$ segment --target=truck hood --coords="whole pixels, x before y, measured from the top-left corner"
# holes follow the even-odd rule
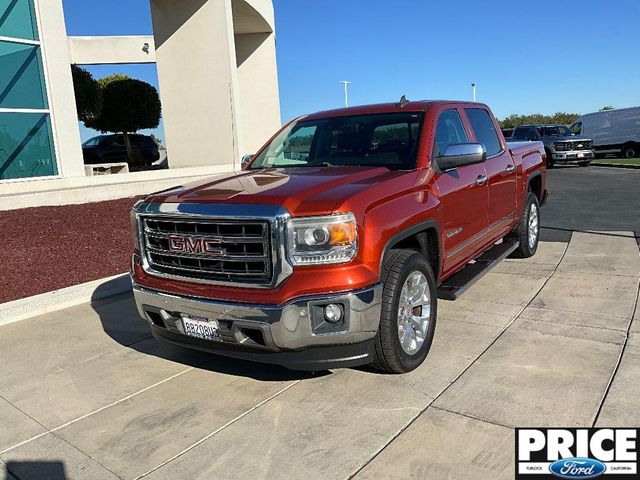
[[[188,184],[152,195],[148,200],[152,202],[175,203],[257,204],[281,205],[294,215],[318,215],[332,213],[335,208],[346,199],[364,190],[378,185],[383,182],[407,173],[389,170],[385,167],[298,167],[296,168],[276,168],[248,170]]]
[[[585,142],[590,141],[592,140],[587,138],[576,136],[549,136],[544,138],[546,139],[546,140],[554,142],[565,142],[569,141],[576,142]]]

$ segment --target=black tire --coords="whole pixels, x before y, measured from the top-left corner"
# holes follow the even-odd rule
[[[382,274],[383,288],[383,294],[380,323],[375,340],[375,358],[373,364],[374,368],[389,373],[405,373],[413,370],[422,364],[429,352],[435,331],[437,312],[437,295],[435,278],[427,257],[421,253],[411,250],[398,249],[392,251],[385,261]],[[430,313],[429,322],[423,344],[415,354],[411,355],[404,350],[400,343],[398,328],[398,319],[400,294],[404,284],[409,275],[416,271],[422,272],[426,278],[430,295]]]
[[[513,258],[528,258],[534,256],[538,247],[540,232],[540,209],[538,199],[536,195],[529,191],[526,196],[525,205],[518,226],[507,237],[507,239],[516,239],[519,243],[518,248],[509,256]],[[534,245],[530,247],[529,240],[529,219],[532,211],[532,206],[535,206],[538,217],[538,229]]]
[[[621,154],[622,152],[622,158],[629,159],[638,157],[639,153],[638,145],[634,144],[626,144],[623,148]]]
[[[550,169],[554,168],[555,164],[553,160],[552,154],[549,150],[545,150],[546,154],[546,164],[548,169]]]

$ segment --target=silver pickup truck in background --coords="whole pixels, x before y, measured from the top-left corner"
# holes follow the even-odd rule
[[[593,144],[592,140],[581,137],[575,136],[568,127],[561,125],[524,125],[515,128],[509,141],[539,141],[543,142],[547,156],[547,167],[552,168],[556,162],[565,163],[577,163],[581,166],[588,166],[594,157],[594,153],[592,148]]]

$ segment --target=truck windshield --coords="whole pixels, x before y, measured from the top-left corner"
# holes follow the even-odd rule
[[[548,127],[544,127],[544,136],[572,136],[572,132],[571,131],[568,127],[562,126],[552,126]]]
[[[415,168],[421,128],[424,112],[403,112],[398,113],[345,116],[313,120],[301,120],[290,125],[276,136],[272,141],[253,161],[249,168],[339,166],[381,166],[397,170],[411,169]]]

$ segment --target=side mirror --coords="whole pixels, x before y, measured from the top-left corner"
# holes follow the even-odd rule
[[[473,164],[481,163],[485,161],[486,157],[486,151],[483,145],[474,143],[466,143],[462,144],[454,144],[447,146],[446,150],[443,156],[437,157],[437,164],[442,171]]]
[[[241,169],[244,170],[249,163],[250,163],[254,156],[255,155],[245,155],[242,157],[241,164]]]

